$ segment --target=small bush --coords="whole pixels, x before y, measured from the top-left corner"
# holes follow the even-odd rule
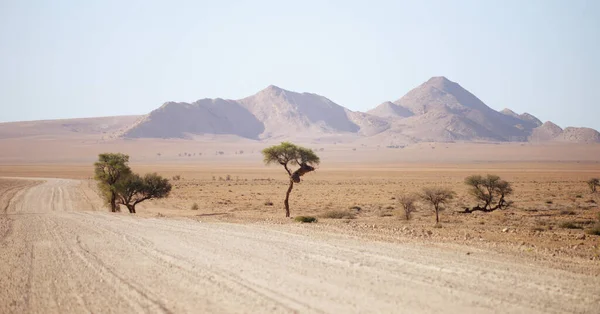
[[[582,227],[575,223],[570,221],[566,221],[568,222],[563,222],[559,224],[560,229],[561,228],[568,229],[582,229]]]
[[[323,218],[336,219],[354,219],[355,217],[355,215],[353,213],[345,211],[338,211],[332,210],[334,211],[329,211],[320,216]]]
[[[552,200],[548,200],[544,203],[549,204],[553,204],[553,201]]]
[[[267,201],[263,204],[266,206],[273,206],[274,205],[273,202],[269,201]]]
[[[177,181],[181,180],[181,176],[180,175],[176,175],[172,177],[172,180]]]
[[[562,210],[561,212],[560,210],[560,215],[576,215],[575,211],[571,210]]]
[[[576,195],[575,197],[580,199],[584,197],[581,195]]]
[[[587,233],[591,235],[595,235],[600,236],[600,223],[596,223],[595,225],[590,228],[591,229],[586,230],[586,234]]]
[[[191,205],[191,210],[198,210],[199,208],[198,204],[197,203],[193,203],[192,207]]]
[[[531,230],[535,232],[536,231],[541,232],[546,231],[546,229],[542,227],[533,227]]]
[[[303,223],[310,223],[317,222],[317,218],[312,216],[298,216],[294,218],[295,221]]]
[[[359,206],[353,206],[349,207],[350,210],[354,210],[357,211],[357,212],[362,210],[363,209]]]

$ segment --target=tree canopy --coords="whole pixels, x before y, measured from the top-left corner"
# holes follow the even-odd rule
[[[477,206],[471,209],[468,209],[464,212],[471,212],[477,210],[488,212],[498,209],[502,209],[509,206],[511,204],[505,200],[505,197],[513,193],[513,190],[509,182],[501,179],[496,175],[489,174],[485,176],[475,175],[470,176],[465,179],[465,184],[470,187],[469,192],[472,196],[480,202]]]
[[[302,164],[313,166],[320,164],[320,158],[310,149],[298,146],[289,142],[283,142],[279,145],[277,145],[266,148],[262,151],[264,158],[264,162],[266,165],[277,164],[283,165],[289,175],[293,175],[289,169],[287,165],[294,164],[300,166],[304,165]]]
[[[290,179],[290,184],[286,193],[286,197],[284,201],[286,212],[286,217],[290,217],[289,204],[289,196],[293,188],[294,183],[299,183],[302,176],[307,173],[315,170],[314,166],[318,165],[320,162],[320,158],[310,149],[298,146],[289,142],[282,142],[281,144],[272,146],[264,149],[262,152],[264,158],[264,162],[266,165],[275,164],[279,164],[283,166],[287,173]],[[293,172],[290,168],[291,165],[296,165],[300,167]]]
[[[119,199],[119,203],[124,205],[129,209],[130,213],[135,213],[135,206],[143,201],[155,198],[163,198],[168,196],[172,188],[172,186],[167,179],[160,176],[155,173],[147,174],[143,177],[137,174],[131,174],[123,178],[116,183],[116,191]]]
[[[121,153],[104,153],[99,155],[98,161],[94,163],[95,173],[95,178],[98,182],[98,186],[105,197],[106,201],[110,207],[112,212],[118,211],[118,205],[116,204],[117,194],[115,188],[116,183],[121,179],[131,174],[131,170],[128,164],[129,160],[129,156]]]
[[[140,175],[133,173],[128,165],[129,160],[129,156],[121,153],[104,153],[99,155],[98,161],[94,163],[95,173],[95,178],[98,182],[98,185],[107,203],[110,207],[112,212],[119,211],[119,204],[125,205],[129,209],[130,213],[135,213],[135,206],[141,202],[150,199],[167,197],[171,191],[172,187],[168,180],[154,173],[148,174],[142,177]]]

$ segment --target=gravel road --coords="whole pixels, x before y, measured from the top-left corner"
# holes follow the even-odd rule
[[[103,313],[156,312],[179,313],[519,313],[600,313],[600,277],[586,276],[524,263],[518,259],[478,250],[469,255],[463,251],[435,248],[414,244],[397,244],[374,242],[321,231],[311,231],[310,224],[300,227],[293,225],[273,227],[255,224],[204,223],[189,219],[146,218],[91,210],[89,197],[75,180],[46,179],[46,183],[24,188],[13,197],[5,213],[0,214],[0,263],[0,313]]]

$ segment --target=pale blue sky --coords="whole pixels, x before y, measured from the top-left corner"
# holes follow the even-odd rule
[[[532,1],[225,1],[64,1],[0,0],[0,121],[100,116],[147,113],[169,100],[190,102],[204,97],[240,98],[251,95],[271,84],[290,90],[317,93],[353,110],[365,111],[387,100],[395,100],[430,77],[443,75],[465,87],[494,109],[510,108],[517,112],[531,112],[543,121],[550,120],[562,126],[585,126],[600,129],[600,1]]]

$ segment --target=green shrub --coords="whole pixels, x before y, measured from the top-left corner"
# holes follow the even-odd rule
[[[347,211],[340,211],[332,210],[334,211],[329,211],[321,215],[322,218],[337,219],[354,219],[355,217],[356,216],[352,213]]]
[[[312,216],[298,216],[294,218],[295,221],[305,223],[310,223],[317,222],[317,218]]]

